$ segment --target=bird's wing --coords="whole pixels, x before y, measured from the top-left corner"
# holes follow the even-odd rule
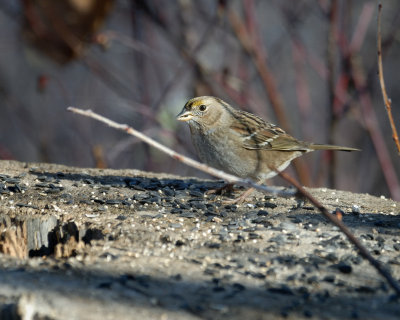
[[[241,111],[237,111],[235,114],[236,121],[230,127],[235,133],[240,135],[243,147],[252,150],[266,150],[289,151],[308,151],[309,149],[306,143],[299,141],[286,133],[284,130],[273,124],[267,122],[253,114]]]

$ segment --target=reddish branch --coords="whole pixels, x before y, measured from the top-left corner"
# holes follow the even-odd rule
[[[372,5],[367,2],[364,6],[350,43],[348,42],[344,33],[336,31],[334,34],[335,40],[340,49],[344,65],[348,66],[347,74],[343,72],[338,78],[336,83],[334,96],[335,100],[334,111],[339,116],[343,111],[343,107],[348,99],[344,94],[348,89],[349,83],[354,83],[356,89],[359,96],[360,104],[365,127],[372,140],[380,166],[393,199],[400,200],[400,185],[392,162],[386,146],[384,137],[379,127],[377,117],[373,108],[372,100],[367,87],[367,82],[361,62],[361,57],[356,55],[362,44],[366,34],[365,30],[372,18]]]
[[[370,94],[368,93],[366,81],[362,66],[360,65],[361,59],[356,60],[357,59],[350,59],[352,76],[354,81],[355,87],[359,95],[361,109],[363,118],[364,118],[365,127],[369,134],[373,143],[381,168],[392,197],[395,200],[400,201],[400,186],[398,178],[385,143],[384,137],[380,128],[379,128],[377,116],[374,110],[372,100]]]
[[[263,83],[275,114],[280,125],[284,130],[288,130],[290,126],[284,111],[284,107],[282,99],[279,93],[273,76],[266,62],[266,54],[262,52],[260,47],[255,43],[254,38],[247,30],[246,26],[234,11],[230,10],[228,12],[228,18],[239,41],[242,46],[252,59]]]
[[[398,295],[400,295],[400,284],[394,279],[389,271],[385,268],[382,265],[378,260],[374,259],[370,253],[352,233],[342,221],[335,214],[330,214],[326,207],[325,207],[315,198],[307,191],[294,179],[285,173],[282,172],[278,175],[298,189],[299,194],[307,198],[325,217],[342,231],[346,235],[348,239],[357,249],[362,257],[366,259],[388,282]]]
[[[243,48],[251,58],[263,83],[265,89],[279,124],[283,129],[290,132],[290,125],[285,113],[285,110],[282,98],[279,92],[273,75],[267,63],[267,55],[260,45],[257,42],[257,31],[253,30],[255,34],[251,34],[247,29],[245,24],[233,10],[228,10],[228,17],[234,31],[240,43]],[[310,174],[309,169],[301,159],[297,159],[292,163],[301,182],[306,185],[311,185]]]
[[[378,7],[378,32],[377,36],[378,58],[378,71],[380,84],[384,102],[392,131],[392,137],[396,145],[399,155],[400,153],[400,143],[397,131],[392,114],[391,107],[391,99],[389,99],[386,90],[383,73],[382,58],[381,34],[381,18],[382,4],[380,3]]]
[[[126,125],[117,123],[90,110],[85,110],[69,107],[68,110],[75,113],[95,119],[108,125],[116,129],[121,130],[140,139],[147,144],[165,153],[173,158],[186,164],[192,167],[220,178],[228,182],[255,188],[261,191],[278,194],[285,195],[293,194],[287,191],[283,191],[276,188],[257,184],[248,179],[245,180],[208,166],[186,157],[159,143],[133,128]],[[350,242],[354,244],[359,251],[362,257],[368,260],[389,283],[399,296],[400,294],[400,286],[388,270],[383,267],[380,262],[374,259],[368,251],[342,222],[335,216],[330,214],[326,208],[309,193],[294,179],[283,173],[279,173],[280,176],[297,188],[298,192],[309,200],[313,205],[317,207],[324,216],[341,230],[346,235]]]
[[[243,179],[216,169],[194,160],[176,152],[175,151],[156,141],[139,131],[125,124],[120,124],[90,110],[84,110],[72,107],[68,107],[67,110],[96,120],[104,123],[111,127],[125,132],[130,135],[134,136],[149,145],[157,149],[175,159],[189,166],[224,180],[229,183],[240,185],[247,187],[274,194],[277,194],[285,196],[289,196],[293,195],[293,192],[280,189],[280,188],[266,186],[258,184],[249,179]]]
[[[327,59],[328,77],[327,81],[329,96],[329,111],[330,115],[329,120],[329,138],[328,143],[334,145],[333,136],[339,116],[337,105],[335,97],[335,81],[336,75],[335,70],[336,44],[336,40],[338,32],[338,1],[334,0],[331,3],[329,13],[329,29],[328,36]],[[328,185],[331,187],[335,187],[336,183],[336,177],[335,173],[337,160],[336,153],[330,151],[326,151],[329,155],[328,160]]]

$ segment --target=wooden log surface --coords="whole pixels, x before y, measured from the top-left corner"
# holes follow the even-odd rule
[[[278,198],[258,193],[242,206],[223,205],[218,196],[205,196],[205,190],[220,186],[222,182],[127,170],[108,170],[75,168],[57,165],[0,161],[0,319],[273,319],[332,318],[398,319],[400,305],[393,298],[391,289],[369,264],[362,259],[339,231],[333,227],[309,204],[301,204],[294,198]],[[308,190],[332,211],[339,207],[343,212],[343,220],[371,252],[390,269],[396,279],[400,279],[399,203],[386,198],[321,188]]]

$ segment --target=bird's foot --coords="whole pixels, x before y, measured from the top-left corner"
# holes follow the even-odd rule
[[[221,201],[225,205],[237,204],[241,204],[250,198],[248,197],[256,190],[253,188],[249,188],[249,189],[245,191],[240,195],[237,197],[233,199]]]
[[[233,184],[229,183],[221,187],[214,189],[207,190],[205,193],[207,195],[213,195],[211,194],[218,195],[223,195],[228,193],[233,192],[234,188],[233,189]]]

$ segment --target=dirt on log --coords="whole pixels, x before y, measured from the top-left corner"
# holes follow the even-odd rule
[[[129,170],[108,170],[75,168],[52,164],[0,161],[0,319],[295,319],[312,318],[337,319],[399,319],[400,305],[389,285],[357,252],[338,229],[326,221],[314,207],[297,199],[276,197],[258,193],[243,205],[225,205],[226,196],[205,195],[205,191],[223,185],[221,181],[203,180]],[[343,220],[376,258],[390,270],[396,279],[400,279],[400,203],[385,198],[327,189],[307,189],[330,210],[341,209]]]

